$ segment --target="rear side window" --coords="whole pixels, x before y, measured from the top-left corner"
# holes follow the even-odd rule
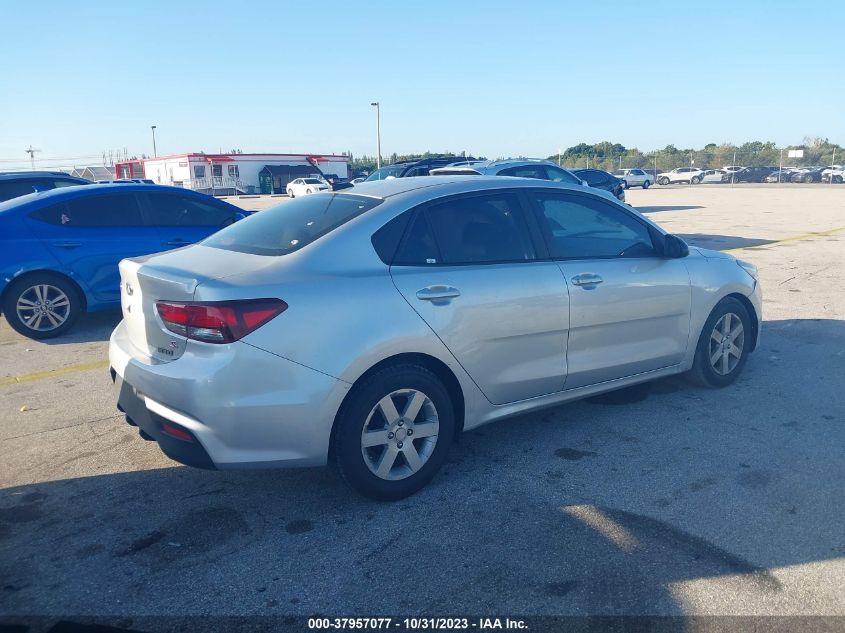
[[[10,180],[0,182],[0,202],[39,191],[49,190],[54,188],[53,182],[48,180],[23,179],[21,180]]]
[[[33,212],[29,217],[53,224],[71,227],[135,227],[144,225],[137,199],[134,194],[112,194],[114,195],[90,196],[71,200],[64,204],[55,205]]]
[[[299,197],[293,200],[254,214],[243,220],[223,229],[201,243],[206,246],[227,250],[260,255],[281,256],[298,250],[380,204],[381,200],[362,196],[347,194],[326,195]]]
[[[405,238],[393,262],[394,265],[400,265],[417,266],[442,263],[439,251],[426,215],[421,209],[415,215],[408,230]]]
[[[196,199],[192,197],[172,194],[160,194],[154,193],[147,196],[150,208],[150,219],[152,224],[158,226],[215,227],[225,226],[235,221],[235,211],[226,207]]]
[[[521,207],[513,194],[494,194],[490,195],[459,198],[431,206],[426,211],[432,233],[436,241],[443,264],[457,264],[515,262],[533,259],[534,253]]]
[[[539,192],[533,195],[538,203],[541,212],[540,221],[544,226],[549,240],[549,248],[553,257],[572,259],[655,256],[655,252],[648,228],[643,224],[622,210],[602,201],[586,196]]]
[[[596,170],[587,170],[580,173],[582,177],[590,186],[594,186],[602,184],[606,181],[606,177],[604,173]]]

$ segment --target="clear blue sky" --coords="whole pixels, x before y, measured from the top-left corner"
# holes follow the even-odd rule
[[[127,147],[130,153],[151,153],[150,124],[157,124],[158,154],[240,148],[244,151],[375,153],[373,100],[382,102],[382,153],[451,150],[490,156],[523,155],[545,156],[579,142],[611,141],[648,151],[672,143],[679,147],[769,139],[781,145],[798,143],[809,134],[845,144],[845,3],[839,1],[802,3],[794,0],[680,2],[450,1],[189,2],[148,0],[136,2],[43,2],[4,0],[0,38],[0,169],[18,157],[28,165],[24,149],[31,144],[45,157],[97,156],[105,149]]]

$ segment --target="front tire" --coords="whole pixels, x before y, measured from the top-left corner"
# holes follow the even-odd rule
[[[339,471],[348,484],[364,496],[381,501],[391,501],[404,498],[418,491],[431,480],[444,462],[455,434],[455,419],[452,401],[447,389],[434,374],[422,366],[405,364],[383,368],[356,386],[338,414],[334,437],[334,456]]]
[[[669,178],[664,177],[659,179],[658,180],[658,184],[662,185],[664,186],[669,184],[670,183]]]
[[[693,177],[691,180],[691,184],[696,185],[701,183],[701,178],[699,177]]]
[[[14,282],[5,294],[2,307],[5,316],[11,327],[21,334],[30,338],[41,340],[57,337],[68,331],[83,311],[83,302],[75,285],[62,276],[48,273],[38,273]]]
[[[288,190],[287,193],[289,197],[289,198],[293,199],[295,197],[293,192],[292,190]]]
[[[642,188],[644,189],[648,189],[650,185],[650,182],[647,180],[643,182]]]
[[[712,388],[722,388],[734,382],[744,368],[753,343],[752,338],[751,318],[745,306],[736,298],[726,297],[717,304],[706,321],[699,339],[692,368],[689,373],[691,380],[699,385]]]

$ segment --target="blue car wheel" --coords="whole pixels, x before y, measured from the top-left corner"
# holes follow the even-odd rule
[[[4,295],[3,312],[11,327],[25,336],[35,339],[46,339],[59,336],[68,331],[83,310],[81,298],[75,285],[63,277],[46,273],[37,273],[14,282]]]

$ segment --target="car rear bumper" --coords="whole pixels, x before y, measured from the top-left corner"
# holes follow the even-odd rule
[[[350,385],[334,378],[242,342],[224,346],[190,342],[181,358],[167,363],[149,364],[134,357],[125,327],[122,322],[111,335],[109,355],[118,408],[171,458],[191,466],[219,469],[312,466],[326,464],[332,426],[337,411]]]

